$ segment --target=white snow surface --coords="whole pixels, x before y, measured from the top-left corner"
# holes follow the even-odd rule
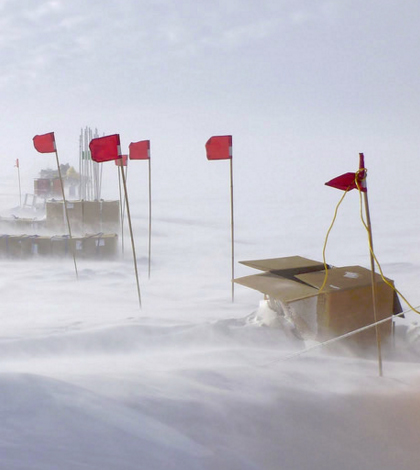
[[[289,356],[308,347],[279,328],[264,326],[257,312],[262,295],[241,286],[235,286],[235,302],[231,303],[228,166],[217,168],[223,176],[211,188],[178,188],[176,184],[153,198],[152,277],[147,277],[147,188],[130,188],[134,235],[139,265],[142,309],[138,306],[133,263],[126,226],[124,258],[110,262],[78,261],[79,281],[75,276],[72,260],[1,260],[0,413],[0,470],[83,470],[215,470],[418,470],[420,466],[420,336],[415,312],[397,321],[395,345],[384,345],[384,375],[379,377],[375,352],[368,356],[346,353],[334,354],[326,348],[316,348],[298,356]],[[299,255],[321,260],[324,237],[341,192],[319,186],[310,197],[289,191],[248,191],[243,181],[235,195],[236,260]],[[420,273],[415,199],[402,207],[387,194],[372,203],[375,247],[385,272],[414,305],[420,304],[417,283]],[[350,194],[331,236],[326,258],[333,265],[358,264],[369,267],[366,233],[360,227],[356,192]],[[256,272],[236,263],[236,277]],[[4,184],[6,201],[13,200],[12,186]]]

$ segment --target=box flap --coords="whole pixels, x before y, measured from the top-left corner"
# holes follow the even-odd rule
[[[346,267],[335,268],[328,270],[328,278],[327,283],[323,290],[325,292],[333,292],[338,290],[353,289],[359,287],[371,285],[371,271],[365,268],[358,266],[344,266]],[[319,290],[324,282],[325,275],[325,271],[318,271],[320,272],[315,272],[296,275],[296,278]],[[375,272],[375,277],[377,282],[383,282],[381,276]]]
[[[323,270],[324,268],[324,263],[297,256],[289,256],[291,257],[286,257],[270,259],[243,261],[239,262],[242,264],[259,270],[272,272],[285,277],[292,277],[297,274]]]
[[[318,295],[318,290],[302,283],[281,277],[271,273],[264,273],[240,278],[233,280],[237,283],[259,291],[272,297],[280,300],[286,303]]]

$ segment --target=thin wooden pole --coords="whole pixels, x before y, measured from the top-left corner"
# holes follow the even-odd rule
[[[365,190],[363,193],[364,197],[364,201],[366,217],[366,222],[368,230],[368,237],[370,257],[371,271],[372,299],[376,338],[377,346],[378,362],[379,376],[382,377],[383,375],[382,357],[381,350],[381,338],[379,328],[377,324],[377,289],[375,271],[375,262],[373,252],[373,240],[372,229],[369,206],[366,181],[365,178],[362,183]],[[364,165],[364,158],[363,154],[359,154],[361,165]]]
[[[150,279],[151,269],[151,239],[152,221],[152,217],[151,186],[151,161],[150,156],[148,160],[149,162],[149,229],[148,250],[148,279]]]
[[[92,130],[88,127],[86,127],[85,145],[86,147],[85,173],[86,177],[86,199],[90,201],[94,200],[94,197],[92,197],[92,192],[94,181],[91,176],[91,171],[93,166],[93,162],[90,157],[88,159],[89,153],[89,143],[92,138]]]
[[[140,309],[142,308],[141,297],[138,272],[134,240],[130,213],[128,197],[126,181],[124,171],[121,171],[122,175],[124,190],[125,198],[125,202],[127,209],[127,215],[130,233],[132,247],[134,266],[135,271],[137,288],[139,305]]]
[[[79,196],[79,199],[83,199],[82,190],[82,177],[83,179],[82,172],[83,150],[83,129],[81,129],[81,134],[79,138],[79,188],[78,192]]]
[[[89,140],[88,127],[85,128],[84,141],[85,154],[84,165],[84,199],[89,200],[91,200],[89,196],[89,175],[88,171],[89,163],[88,153],[89,145]]]
[[[368,230],[369,246],[370,255],[371,273],[372,295],[374,322],[377,323],[377,295],[375,271],[375,263],[374,258],[372,253],[373,249],[373,241],[369,207],[367,192],[364,192],[364,200],[365,204],[366,218]],[[379,328],[377,324],[375,327],[377,345],[378,359],[379,376],[383,376],[382,358],[381,349],[381,338]]]
[[[233,160],[231,156],[230,161],[230,189],[231,211],[231,284],[232,302],[234,302],[234,215],[233,192]]]
[[[62,178],[61,172],[57,150],[55,150],[56,159],[62,194],[64,207],[65,215],[67,222],[68,229],[70,240],[70,244],[72,252],[76,277],[78,280],[78,272],[75,253],[75,247],[72,238],[71,228],[69,220],[66,200],[65,195],[64,186]]]
[[[125,212],[126,203],[125,201],[125,197],[126,196],[122,197],[122,233],[124,232],[124,228]],[[126,185],[128,182],[128,160],[125,169],[124,171],[124,165],[121,166],[121,172],[122,174],[125,170],[125,177]]]
[[[99,184],[98,199],[101,199],[101,191],[102,185],[103,169],[103,165],[100,166],[99,179]]]
[[[123,204],[121,188],[121,168],[122,167],[118,166],[118,174],[119,188],[120,208],[120,215],[121,231],[122,255],[124,255],[124,225],[123,208]]]

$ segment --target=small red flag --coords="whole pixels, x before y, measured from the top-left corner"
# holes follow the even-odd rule
[[[134,142],[130,143],[129,148],[129,158],[132,160],[145,160],[150,159],[150,140],[143,140],[145,141]]]
[[[19,168],[19,159],[16,159],[16,162],[15,167]]]
[[[120,142],[120,138],[119,134],[111,135],[92,139],[89,144],[89,148],[91,152],[91,156],[92,160],[99,163],[118,159],[121,157]]]
[[[232,159],[232,135],[227,135],[225,136],[214,136],[209,139],[205,145],[206,149],[207,159],[210,160],[217,160]]]
[[[115,165],[120,166],[127,166],[127,155],[122,155],[121,157],[115,160]]]
[[[36,135],[33,139],[33,143],[36,150],[41,153],[51,153],[56,151],[56,148],[54,132],[51,132],[46,134],[40,135]]]
[[[350,172],[339,176],[327,182],[325,185],[339,189],[345,191],[349,191],[358,188],[363,192],[367,192],[366,183],[365,185],[366,170],[364,166],[364,157],[363,153],[359,153],[359,171],[356,173]]]

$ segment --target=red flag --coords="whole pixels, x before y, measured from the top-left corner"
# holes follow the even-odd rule
[[[56,148],[54,132],[53,132],[41,135],[36,135],[33,139],[33,143],[36,150],[41,153],[51,153],[56,151]]]
[[[16,159],[16,162],[15,167],[19,168],[19,159]]]
[[[120,142],[120,138],[119,134],[111,135],[92,139],[89,144],[91,155],[92,160],[99,163],[118,159],[121,157]]]
[[[208,160],[217,160],[232,159],[232,135],[227,135],[225,136],[214,136],[210,138],[207,142],[205,146]]]
[[[349,191],[358,188],[363,192],[367,192],[366,183],[365,185],[366,170],[364,166],[364,157],[363,153],[359,153],[359,171],[356,173],[349,172],[339,176],[324,184],[344,191]]]
[[[127,155],[122,155],[121,158],[116,159],[115,161],[115,165],[120,166],[127,166]]]
[[[132,160],[137,160],[135,159],[141,160],[145,160],[150,159],[150,140],[145,140],[143,141],[136,142],[134,143],[130,143],[129,148],[129,158]]]

